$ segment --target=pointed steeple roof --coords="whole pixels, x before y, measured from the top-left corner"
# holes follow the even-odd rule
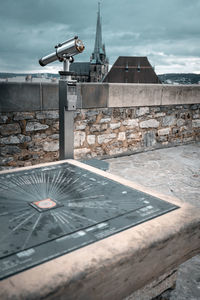
[[[92,59],[91,63],[102,63],[100,55],[101,54],[105,55],[104,46],[103,48],[102,39],[102,31],[101,24],[100,7],[100,2],[98,2],[98,10],[97,17],[96,34],[95,41],[94,52],[92,54]]]

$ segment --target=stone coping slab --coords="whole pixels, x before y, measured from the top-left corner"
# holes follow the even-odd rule
[[[129,181],[74,160],[69,160],[50,164],[53,165],[67,162],[93,172],[120,183],[162,199],[179,206],[180,208],[151,220],[116,234],[85,247],[42,264],[33,268],[10,277],[0,282],[0,299],[89,299],[122,299],[157,279],[160,276],[177,268],[177,266],[199,252],[200,248],[200,209],[195,208],[188,204],[182,203],[177,199],[170,196],[162,195]],[[18,171],[19,169],[2,171],[1,174]],[[39,166],[22,168],[28,170]],[[42,164],[41,166],[48,166],[49,164]]]
[[[114,83],[77,83],[77,94],[78,98],[77,103],[77,108],[84,109],[115,107],[128,107],[173,105],[196,104],[200,102],[200,85],[180,85],[148,84],[136,84]],[[27,111],[34,111],[58,109],[59,107],[58,92],[58,84],[52,83],[8,83],[2,82],[0,85],[0,112]]]

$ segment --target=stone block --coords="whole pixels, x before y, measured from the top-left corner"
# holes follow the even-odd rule
[[[163,117],[167,114],[164,112],[157,112],[159,113],[155,113],[155,116],[156,118]]]
[[[14,113],[14,115],[13,120],[17,121],[24,120],[30,120],[34,118],[34,113],[28,112],[18,112]]]
[[[9,163],[15,159],[12,157],[6,157],[4,158],[0,158],[0,166],[5,166]]]
[[[91,126],[90,131],[92,133],[97,132],[101,132],[107,130],[108,126],[108,124],[100,124],[102,125],[98,124],[95,124]]]
[[[118,141],[124,141],[126,138],[126,133],[124,132],[119,132],[118,137]]]
[[[113,130],[120,128],[121,124],[121,122],[116,122],[118,123],[110,123],[110,128]]]
[[[160,124],[159,121],[158,121],[155,119],[151,119],[147,120],[140,122],[140,128],[155,128],[159,127]]]
[[[75,126],[76,130],[84,130],[85,129],[87,125],[87,121],[85,120],[81,121],[77,121],[75,122]]]
[[[0,124],[2,124],[6,123],[6,122],[8,119],[7,115],[0,115]]]
[[[43,150],[47,152],[49,152],[58,151],[59,149],[59,142],[57,141],[46,142],[48,141],[44,142],[43,146]]]
[[[52,134],[54,135],[50,135],[49,137],[54,140],[59,139],[59,134]]]
[[[197,120],[192,120],[192,127],[197,128],[199,128],[200,126],[200,119],[195,119]]]
[[[42,124],[38,122],[28,122],[26,126],[26,131],[28,132],[37,131],[44,130],[48,128],[49,128],[49,126],[44,124]]]
[[[123,125],[128,127],[129,128],[133,128],[138,126],[138,120],[136,119],[126,119],[128,120],[124,120],[122,123]]]
[[[181,119],[178,119],[177,122],[177,126],[180,127],[184,125],[185,124],[185,120]]]
[[[170,116],[165,116],[162,121],[162,125],[165,126],[171,126],[175,125],[177,120],[175,116],[173,115],[168,115]]]
[[[193,119],[199,119],[200,118],[200,114],[198,113],[197,113],[193,115]]]
[[[76,131],[74,134],[74,146],[75,148],[79,148],[79,147],[83,146],[83,145],[85,141],[86,136],[85,132],[80,131]]]
[[[8,155],[6,154],[11,155],[13,155],[19,153],[20,153],[21,150],[20,149],[18,146],[11,146],[7,145],[9,146],[0,147],[0,155]]]
[[[102,118],[100,121],[100,123],[109,123],[111,120],[111,118]]]
[[[87,148],[83,148],[79,149],[75,149],[74,151],[74,155],[75,159],[83,158],[84,157],[88,155],[89,153],[90,155],[91,150]]]
[[[117,155],[127,152],[128,149],[125,147],[122,147],[118,148],[114,148],[109,150],[109,155],[114,156],[112,155]]]
[[[137,117],[142,116],[146,114],[149,114],[149,107],[141,107],[137,109],[136,112],[136,116],[139,116]]]
[[[19,144],[20,142],[19,138],[16,136],[10,136],[8,137],[0,138],[0,144],[6,144],[4,145],[15,144]]]
[[[36,115],[36,119],[40,120],[45,119],[59,119],[59,112],[56,110],[52,110],[54,111],[47,111],[37,112]]]
[[[18,123],[13,123],[9,124],[5,124],[0,126],[0,134],[3,136],[13,135],[16,134],[21,133],[21,129]]]
[[[130,140],[140,140],[141,139],[141,135],[143,134],[139,133],[128,132],[127,135],[127,139]]]
[[[165,135],[169,135],[170,131],[170,128],[165,128],[158,130],[158,135],[160,136]]]
[[[94,135],[88,135],[87,137],[87,141],[89,145],[91,145],[95,144],[95,140],[96,136]]]
[[[104,143],[108,143],[114,139],[116,138],[116,133],[112,133],[110,134],[103,134],[98,136],[97,139],[98,143],[100,144]]]
[[[144,134],[144,143],[145,147],[151,147],[155,145],[156,145],[157,141],[156,140],[156,136],[155,132],[151,131],[147,132]]]

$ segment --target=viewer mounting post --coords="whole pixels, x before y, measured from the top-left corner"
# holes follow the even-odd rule
[[[69,64],[73,62],[74,60],[73,56],[83,52],[84,48],[85,48],[81,40],[78,39],[78,36],[75,37],[66,41],[55,46],[55,52],[48,55],[40,59],[39,62],[42,67],[54,61],[58,60],[63,63],[63,71],[59,72],[60,76],[59,85],[59,156],[60,160],[74,158],[74,112],[76,109],[77,96],[76,85],[76,81],[72,81],[71,78],[72,72],[69,72]]]

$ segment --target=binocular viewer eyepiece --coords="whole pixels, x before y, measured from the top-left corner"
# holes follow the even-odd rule
[[[58,60],[61,62],[65,60],[66,59],[73,61],[73,56],[83,52],[85,48],[84,44],[83,43],[79,38],[78,40],[78,36],[75,36],[75,37],[68,40],[55,46],[56,51],[44,57],[43,57],[39,60],[39,64],[42,66],[46,66],[48,64],[57,60]]]

